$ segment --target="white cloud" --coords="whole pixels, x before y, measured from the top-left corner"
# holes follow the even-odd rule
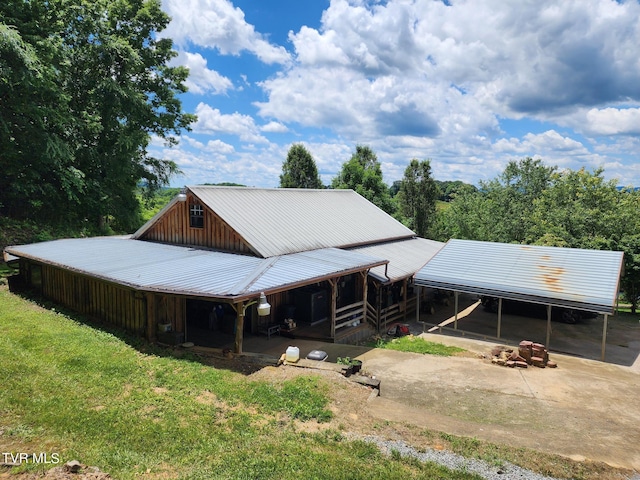
[[[198,133],[218,134],[237,135],[241,141],[259,143],[268,143],[267,139],[259,134],[259,129],[251,116],[238,113],[228,114],[222,114],[219,109],[215,109],[204,103],[200,103],[196,108],[195,114],[197,115],[198,119],[197,123],[193,126],[193,130]]]
[[[640,135],[640,108],[606,108],[602,109],[592,108],[586,114],[586,123],[584,126],[585,131],[593,135]]]
[[[582,155],[588,153],[588,150],[582,143],[565,136],[563,136],[554,130],[550,130],[540,134],[535,134],[529,133],[524,136],[524,141],[521,143],[536,151],[533,153],[548,152],[569,152]]]
[[[263,62],[269,64],[286,64],[290,59],[289,53],[283,47],[270,44],[260,33],[256,32],[254,26],[246,22],[242,10],[233,6],[229,0],[162,0],[163,10],[171,16],[172,20],[162,35],[172,38],[177,45],[185,46],[190,43],[205,48],[216,49],[223,54],[239,55],[242,51],[247,51],[255,55]]]
[[[203,56],[198,53],[180,52],[178,57],[171,63],[184,66],[189,69],[189,76],[185,83],[191,92],[197,94],[204,94],[208,93],[219,94],[227,92],[233,86],[231,81],[217,72],[207,68],[207,61]]]
[[[288,34],[293,56],[281,46],[274,45],[245,20],[243,12],[226,0],[163,0],[165,8],[173,17],[168,34],[181,45],[197,45],[230,56],[249,51],[265,63],[283,66],[279,70],[269,69],[266,78],[258,69],[240,73],[233,100],[255,93],[255,85],[263,89],[264,97],[250,96],[263,121],[233,110],[251,111],[238,106],[229,112],[200,103],[197,108],[199,119],[193,131],[205,135],[238,137],[239,141],[223,138],[233,150],[227,153],[228,172],[248,178],[252,171],[260,178],[246,184],[276,185],[286,147],[269,141],[288,142],[297,137],[309,147],[327,184],[359,144],[371,145],[381,161],[387,182],[399,179],[410,158],[430,158],[436,179],[461,179],[471,183],[496,176],[509,161],[529,156],[542,158],[545,163],[576,168],[602,165],[623,173],[619,155],[632,156],[639,146],[629,141],[640,134],[640,58],[636,53],[640,40],[640,5],[637,1],[593,0],[524,0],[518,3],[495,0],[458,0],[447,2],[428,0],[389,0],[384,2],[359,0],[331,0],[318,28],[302,26]],[[228,91],[205,74],[192,82],[204,91]],[[193,72],[213,72],[195,54]],[[640,184],[640,170],[631,167],[627,172]],[[617,136],[604,142],[581,137]],[[535,133],[527,133],[535,120]],[[226,167],[216,167],[219,175]]]
[[[293,112],[314,109],[306,124],[332,124],[335,120],[328,110],[337,109],[345,123],[364,125],[376,123],[373,115],[391,102],[397,105],[401,98],[423,98],[416,108],[452,124],[460,121],[448,121],[449,114],[465,103],[475,105],[467,123],[473,124],[480,115],[479,130],[487,130],[487,117],[501,115],[518,117],[526,113],[543,117],[561,114],[576,104],[597,104],[630,94],[640,98],[640,63],[635,52],[640,39],[640,25],[634,20],[640,16],[640,6],[635,2],[618,3],[611,0],[506,3],[495,1],[458,1],[449,6],[429,0],[409,2],[391,1],[366,7],[364,3],[333,0],[322,18],[322,26],[318,31],[305,26],[290,35],[296,54],[294,67],[278,77],[262,83],[270,99],[260,104],[261,111],[285,120],[300,121]],[[452,106],[446,89],[457,88],[466,95]],[[381,83],[386,83],[385,92],[380,91]],[[485,111],[478,116],[480,105]]]
[[[265,125],[260,128],[261,131],[271,133],[287,133],[289,130],[285,124],[279,122],[271,121]]]

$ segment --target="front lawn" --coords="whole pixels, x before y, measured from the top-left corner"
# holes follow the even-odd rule
[[[97,466],[118,479],[149,478],[259,478],[263,479],[302,478],[358,479],[417,478],[470,479],[478,477],[464,472],[453,472],[434,464],[404,461],[400,456],[385,456],[373,445],[360,441],[349,441],[337,430],[308,433],[298,423],[322,422],[331,418],[328,380],[318,376],[300,376],[277,384],[255,380],[241,374],[204,365],[194,358],[181,359],[143,352],[121,338],[54,311],[46,310],[0,286],[0,356],[3,360],[0,396],[0,447],[2,452],[45,452],[64,463],[75,458],[84,464]],[[13,470],[36,470],[52,467],[26,462]]]

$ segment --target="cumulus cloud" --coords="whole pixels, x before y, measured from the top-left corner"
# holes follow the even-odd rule
[[[451,6],[429,0],[408,2],[390,1],[383,4],[334,0],[323,14],[321,29],[302,27],[298,33],[290,33],[290,39],[295,48],[295,66],[276,79],[262,83],[270,99],[260,104],[262,112],[293,120],[292,110],[319,110],[307,118],[308,123],[326,124],[333,121],[330,109],[338,109],[345,121],[353,122],[353,110],[358,112],[358,124],[378,124],[383,135],[390,125],[377,121],[384,103],[402,95],[421,97],[434,118],[446,118],[452,110],[441,84],[464,93],[466,102],[475,103],[488,111],[482,117],[480,129],[487,129],[486,114],[518,117],[523,114],[546,116],[560,115],[577,105],[596,105],[629,97],[640,98],[640,63],[636,53],[640,35],[640,6],[635,2],[618,3],[612,0],[569,0],[561,2],[520,2],[513,4],[489,0],[452,2]],[[439,129],[431,122],[414,128],[416,135],[434,135]],[[379,90],[380,84],[394,76],[383,95]],[[359,102],[366,102],[370,109],[363,109]],[[437,94],[441,102],[428,97]],[[417,102],[414,111],[422,111]]]
[[[593,135],[640,135],[640,108],[610,108],[598,109],[594,108],[589,110],[586,115],[586,124],[584,127],[585,131]]]
[[[198,53],[181,61],[194,71],[192,92],[247,94],[261,88],[262,97],[252,97],[262,121],[247,115],[199,103],[195,113],[200,117],[194,128],[195,134],[237,137],[243,145],[236,144],[228,161],[237,166],[241,155],[249,173],[264,161],[263,175],[272,175],[275,184],[286,147],[277,144],[277,154],[268,138],[289,142],[288,132],[309,143],[326,184],[359,143],[370,145],[379,156],[388,182],[398,179],[410,158],[431,158],[436,178],[459,179],[472,182],[498,174],[509,160],[538,155],[547,163],[578,168],[584,165],[604,165],[622,171],[614,157],[630,150],[629,138],[640,136],[640,57],[636,54],[640,39],[640,4],[636,1],[592,0],[524,0],[518,3],[495,0],[458,0],[447,2],[428,0],[330,0],[318,27],[302,26],[288,33],[289,49],[270,43],[229,0],[163,0],[164,8],[173,18],[167,33],[180,45],[214,50],[221,55],[254,54],[261,62],[275,66],[256,82],[244,76],[235,90],[224,76],[211,71]],[[520,122],[518,130],[505,132],[507,122]],[[612,137],[605,143],[596,143],[593,137]],[[536,120],[534,133],[530,133],[528,120]],[[313,132],[317,144],[300,132]]]
[[[228,114],[223,114],[218,110],[204,103],[199,103],[195,112],[198,118],[197,123],[193,126],[193,130],[198,133],[237,135],[243,141],[257,143],[268,143],[267,139],[259,134],[259,129],[251,116],[238,113]]]
[[[207,68],[207,61],[202,55],[198,53],[180,52],[173,63],[189,68],[189,76],[185,83],[191,92],[197,94],[204,94],[208,93],[221,94],[232,88],[232,82],[227,78],[215,71]]]
[[[271,133],[285,133],[289,131],[288,127],[282,123],[273,121],[272,121],[264,125],[260,128],[261,131]]]
[[[172,20],[162,35],[172,38],[177,45],[186,46],[190,44],[206,48],[216,49],[223,54],[237,55],[244,51],[254,54],[263,62],[269,64],[286,64],[290,58],[289,54],[284,47],[273,45],[268,42],[263,35],[255,31],[254,26],[246,22],[243,11],[235,6],[228,0],[162,0],[163,10],[171,16]]]

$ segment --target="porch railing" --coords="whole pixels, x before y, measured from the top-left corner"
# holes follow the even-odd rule
[[[360,301],[343,307],[336,310],[336,317],[335,330],[346,327],[356,325],[362,322],[364,318],[363,309],[364,302]]]

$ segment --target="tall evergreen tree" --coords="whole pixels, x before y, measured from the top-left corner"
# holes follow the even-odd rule
[[[282,173],[280,176],[280,188],[300,188],[319,189],[323,187],[315,162],[312,156],[302,144],[294,144],[289,149],[286,160],[283,162]]]

